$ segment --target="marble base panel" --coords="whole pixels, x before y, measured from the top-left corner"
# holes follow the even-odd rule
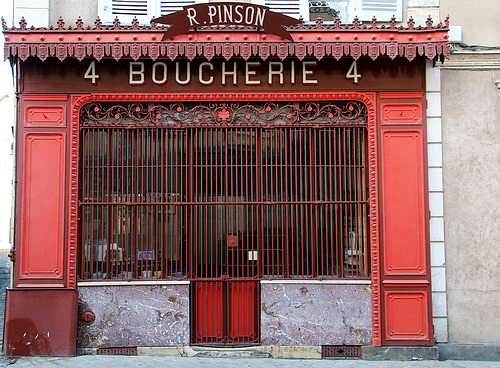
[[[79,287],[79,315],[78,348],[114,347],[165,346],[189,346],[189,285],[155,285],[153,286],[113,286]],[[84,310],[91,310],[96,316],[94,324],[86,325],[81,322],[81,315]]]
[[[268,283],[261,283],[261,345],[283,345],[290,346],[313,345],[370,345],[372,340],[371,297],[371,289],[369,285],[308,284]]]

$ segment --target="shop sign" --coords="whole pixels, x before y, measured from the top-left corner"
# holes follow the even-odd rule
[[[142,61],[130,61],[128,67],[128,82],[130,86],[152,83],[156,85],[165,85],[171,80],[180,86],[195,82],[205,86],[216,84],[224,86],[229,85],[237,86],[243,82],[246,86],[267,84],[271,85],[276,84],[285,85],[285,80],[294,85],[298,82],[304,85],[317,85],[318,81],[314,76],[314,71],[318,66],[317,61],[303,61],[296,63],[292,61],[286,64],[281,61],[248,61],[243,63],[233,62],[224,62],[216,64],[206,61],[192,66],[190,61],[170,63],[160,61],[148,66]],[[96,85],[101,79],[96,62],[92,60],[83,76],[87,80]]]
[[[284,25],[291,25],[300,24],[301,21],[285,15],[278,13],[269,10],[269,7],[246,3],[207,3],[194,5],[185,6],[183,10],[157,18],[153,19],[153,22],[161,24],[168,24],[170,27],[161,40],[170,39],[177,35],[189,33],[190,30],[198,27],[208,27],[220,25],[256,27],[258,29],[263,29],[265,33],[276,35],[293,42],[291,35],[285,30]]]
[[[165,93],[205,93],[215,91],[231,93],[238,92],[307,92],[341,90],[345,91],[360,90],[403,90],[411,85],[417,88],[423,88],[423,63],[409,63],[404,60],[373,60],[365,58],[356,61],[346,58],[335,60],[324,58],[320,60],[309,58],[301,60],[294,58],[282,60],[271,58],[264,60],[255,57],[245,60],[238,58],[227,60],[220,58],[213,58],[209,60],[203,58],[171,60],[166,58],[154,60],[147,59],[131,60],[85,60],[81,62],[74,60],[66,62],[62,71],[60,61],[51,59],[44,62],[30,58],[26,63],[22,85],[23,91],[28,92],[57,91],[63,93],[112,92]]]

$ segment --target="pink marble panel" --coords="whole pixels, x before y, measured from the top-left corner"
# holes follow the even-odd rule
[[[171,285],[147,286],[119,286],[79,287],[79,314],[78,347],[82,348],[93,347],[128,347],[151,346],[184,346],[189,345],[189,285]],[[88,309],[92,310],[96,317],[95,322],[90,325],[86,325],[81,322],[81,313]]]
[[[306,284],[264,283],[261,286],[261,341],[263,345],[281,345],[288,346],[311,345],[370,345],[372,338],[371,301],[371,289],[369,285]]]

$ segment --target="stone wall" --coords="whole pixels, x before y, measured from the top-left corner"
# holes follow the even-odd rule
[[[92,310],[97,318],[92,325],[85,325],[79,321],[78,338],[78,348],[158,346],[184,346],[189,345],[189,285],[147,285],[143,286],[113,286],[79,287],[79,314],[88,309]]]
[[[370,345],[372,338],[371,303],[371,285],[343,285],[323,283],[288,283],[262,282],[261,287],[261,345],[288,346],[354,345]],[[86,325],[79,321],[78,340],[78,348],[157,346],[183,347],[190,345],[189,285],[138,285],[134,286],[87,286],[79,288],[79,316],[86,310],[92,310],[97,318],[93,324]]]
[[[284,345],[289,346],[312,345],[370,345],[372,340],[371,297],[371,289],[369,285],[351,285],[299,283],[273,283],[261,283],[261,341],[263,345]]]

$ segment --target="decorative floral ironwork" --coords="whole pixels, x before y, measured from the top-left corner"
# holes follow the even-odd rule
[[[205,104],[189,105],[177,102],[166,104],[156,104],[152,106],[144,103],[107,104],[98,102],[94,102],[84,105],[80,112],[80,121],[82,126],[104,125],[113,126],[211,126],[223,125],[236,126],[252,126],[315,125],[366,125],[366,107],[363,103],[356,101],[340,102],[319,102],[291,103],[269,102],[262,103],[218,102],[210,102]]]

